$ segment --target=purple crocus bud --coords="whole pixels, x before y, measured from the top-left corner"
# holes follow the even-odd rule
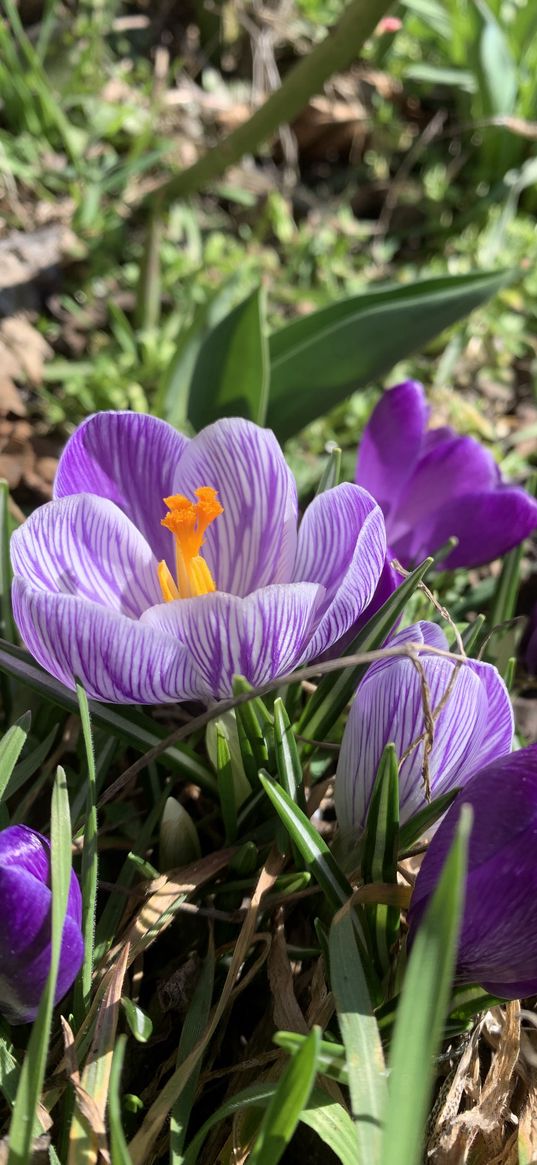
[[[429,412],[422,384],[410,379],[385,392],[375,408],[365,429],[358,456],[356,481],[377,499],[384,513],[390,552],[407,568],[442,548],[453,535],[459,543],[447,556],[441,565],[446,568],[475,567],[496,559],[517,545],[537,528],[537,502],[521,488],[505,483],[491,454],[473,438],[459,435],[448,427],[427,430]]]
[[[345,831],[364,826],[377,771],[384,748],[389,743],[394,743],[400,763],[400,816],[402,823],[426,806],[426,797],[423,777],[425,721],[421,678],[409,657],[389,656],[370,667],[358,688],[348,716],[339,757],[335,787],[335,805],[339,824]],[[513,714],[507,690],[496,668],[489,664],[469,659],[455,671],[451,659],[429,653],[420,653],[420,659],[427,685],[430,707],[434,717],[434,738],[428,761],[430,796],[434,798],[465,784],[471,775],[494,757],[510,752],[513,733]],[[407,643],[426,644],[448,652],[448,643],[442,630],[436,624],[421,622],[393,636],[389,642],[390,648]]]
[[[78,677],[91,697],[114,702],[150,704],[192,698],[207,700],[231,695],[234,674],[242,674],[255,686],[271,683],[300,664],[316,660],[349,632],[373,597],[384,566],[387,541],[381,508],[364,489],[346,482],[314,498],[297,526],[297,487],[273,433],[243,419],[227,418],[210,425],[190,441],[161,420],[135,413],[105,412],[89,418],[72,436],[60,460],[54,489],[55,500],[38,509],[11,538],[14,616],[23,641],[42,666],[71,689]]]
[[[537,744],[493,761],[473,776],[443,819],[427,851],[414,888],[409,916],[411,942],[439,877],[453,838],[462,802],[473,807],[473,824],[470,836],[464,914],[459,940],[457,967],[457,981],[476,983],[500,998],[523,998],[537,993],[537,865],[535,858],[537,843]]]
[[[2,920],[0,931],[0,1011],[11,1024],[27,1023],[35,1019],[50,967],[51,943],[51,903],[50,848],[47,840],[34,830],[22,825],[15,825],[0,832],[0,916]],[[83,942],[81,930],[82,901],[78,880],[72,872],[63,934],[55,1001],[59,1001],[67,992],[81,967],[83,956]]]

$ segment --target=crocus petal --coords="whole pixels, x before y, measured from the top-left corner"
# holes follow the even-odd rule
[[[158,565],[147,543],[124,514],[112,502],[86,494],[80,494],[48,503],[36,510],[14,534],[11,541],[11,552],[14,574],[25,579],[34,587],[56,593],[76,595],[136,618],[149,606],[162,600],[157,571]]]
[[[54,487],[55,498],[86,492],[109,499],[122,509],[148,542],[158,560],[167,558],[173,566],[173,541],[160,524],[165,511],[162,500],[171,494],[178,464],[189,443],[188,439],[162,420],[140,413],[104,411],[91,416],[79,426],[68,442],[59,461]]]
[[[385,392],[376,406],[366,426],[360,446],[355,480],[372,494],[380,504],[388,521],[393,511],[397,506],[400,493],[413,471],[419,456],[428,416],[428,409],[423,388],[419,382],[408,380]]]
[[[24,825],[16,825],[0,831],[0,868],[5,869],[13,868],[18,869],[24,869],[42,882],[48,882],[50,869],[49,848],[44,838],[34,830]]]
[[[297,510],[296,485],[273,433],[243,419],[225,418],[207,427],[192,440],[183,456],[175,478],[174,491],[192,497],[199,486],[211,486],[217,490],[225,512],[207,530],[203,553],[219,590],[242,596],[271,583],[285,582],[291,579],[296,546],[296,520]]]
[[[537,502],[520,487],[503,485],[492,491],[483,491],[461,495],[446,502],[436,514],[432,514],[420,526],[421,549],[415,554],[416,560],[423,556],[423,548],[427,546],[427,553],[433,553],[446,543],[451,536],[456,536],[460,542],[441,565],[449,570],[461,567],[469,568],[482,565],[502,556],[529,536],[537,527]]]
[[[407,562],[416,562],[420,556],[425,558],[422,523],[432,515],[436,515],[445,502],[464,494],[494,490],[500,481],[499,470],[490,452],[471,437],[452,434],[440,441],[430,442],[428,451],[421,456],[413,474],[399,497],[397,510],[389,524],[389,539],[395,550]]]
[[[472,806],[474,815],[470,837],[463,921],[459,938],[457,978],[462,981],[479,983],[492,992],[508,999],[537,993],[537,867],[534,857],[537,840],[537,745],[498,759],[476,773],[446,815],[430,845],[420,870],[413,894],[409,918],[412,941],[450,848],[463,802]]]
[[[386,548],[386,538],[383,516],[379,507],[367,492],[354,485],[345,483],[319,495],[307,509],[300,527],[294,578],[305,581],[322,583],[325,590],[320,622],[304,656],[305,660],[316,659],[333,644],[345,636],[372,599],[384,567]]]
[[[15,578],[12,592],[14,617],[26,647],[42,666],[70,689],[74,688],[76,679],[80,680],[89,696],[104,701],[147,704],[176,701],[198,695],[201,685],[186,648],[181,643],[165,637],[151,627],[93,603],[68,595],[34,590],[23,578]]]
[[[6,924],[0,936],[0,1010],[11,1023],[26,1023],[35,1018],[50,966],[51,892],[45,882],[27,869],[0,861],[0,913]],[[72,917],[68,906],[63,932],[58,978],[55,998],[57,1003],[70,987],[81,965],[83,956],[83,943],[80,927],[80,920]],[[71,884],[77,880],[72,873]]]
[[[425,725],[421,678],[410,659],[391,657],[372,666],[358,689],[346,726],[338,765],[335,796],[338,821],[346,829],[364,825],[378,765],[385,745],[393,741],[400,762],[400,820],[405,821],[426,805],[423,772],[424,744],[420,743],[403,758],[412,745],[423,737]],[[507,689],[492,665],[467,663],[455,671],[451,660],[422,652],[420,659],[427,683],[430,706],[434,716],[436,710],[433,747],[429,757],[429,776],[432,796],[436,797],[463,783],[490,755],[511,749],[512,717]],[[424,643],[447,650],[447,642],[440,629],[432,624],[422,623],[406,629],[390,640],[390,647],[407,642]]]
[[[158,630],[165,642],[169,636],[177,636],[188,648],[209,693],[218,698],[231,695],[233,675],[242,674],[253,686],[261,686],[292,670],[299,661],[315,624],[317,608],[323,596],[322,587],[307,583],[296,584],[277,584],[261,589],[244,599],[225,593],[217,592],[189,600],[179,600],[153,608],[144,614],[142,624]]]

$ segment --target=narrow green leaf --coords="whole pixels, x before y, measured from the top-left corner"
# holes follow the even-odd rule
[[[140,1043],[146,1043],[152,1034],[153,1028],[153,1023],[149,1016],[136,1004],[128,997],[126,996],[121,998],[121,1004],[130,1030],[135,1039]]]
[[[378,1165],[382,1131],[387,1101],[387,1091],[384,1059],[377,1022],[373,1014],[363,961],[358,949],[355,931],[349,909],[344,907],[335,917],[331,925],[329,941],[331,983],[336,1002],[338,1020],[345,1048],[353,1117],[356,1130],[358,1151],[357,1160]]]
[[[14,1105],[20,1073],[20,1067],[14,1052],[13,1044],[6,1025],[0,1017],[0,1091],[10,1107]]]
[[[510,620],[515,615],[520,584],[520,567],[524,544],[520,544],[504,556],[500,574],[496,584],[489,615],[489,622],[492,629]]]
[[[231,755],[228,738],[221,723],[216,722],[216,765],[220,803],[225,831],[225,844],[229,845],[235,841],[237,834],[237,809]]]
[[[207,336],[199,352],[193,371],[189,389],[188,418],[196,431],[224,416],[241,416],[260,424],[264,423],[266,414],[269,378],[268,343],[266,335],[264,296],[261,288],[257,288],[231,311]]]
[[[400,857],[409,849],[444,815],[459,793],[459,788],[455,788],[436,798],[401,826],[399,837],[399,853]]]
[[[182,1028],[177,1055],[177,1067],[186,1060],[198,1041],[200,1033],[204,1031],[208,1023],[214,986],[215,961],[213,945],[211,941],[207,955],[202,965],[194,994]],[[190,1115],[196,1094],[202,1062],[200,1059],[187,1081],[178,1099],[173,1106],[171,1113],[170,1142],[170,1165],[184,1165],[185,1159],[183,1151]]]
[[[336,910],[352,896],[352,888],[336,862],[329,848],[306,816],[291,799],[287,793],[267,774],[260,772],[259,778],[264,790],[275,808],[289,835],[299,851],[306,866],[321,887],[329,903]]]
[[[433,1079],[433,1057],[437,1052],[449,1003],[463,903],[468,841],[471,825],[471,808],[463,806],[454,840],[435,891],[414,939],[397,1014],[390,1054],[389,1098],[386,1114],[386,1125],[382,1145],[381,1165],[417,1165],[421,1160],[422,1144]]]
[[[365,828],[362,862],[362,876],[365,883],[379,882],[386,884],[397,882],[397,865],[399,838],[399,787],[397,755],[393,744],[388,744],[383,752],[372,791]],[[381,977],[389,969],[391,958],[390,953],[397,938],[399,930],[400,910],[396,907],[379,904],[368,907],[367,916],[379,973]]]
[[[264,703],[261,698],[256,697],[236,707],[236,719],[243,766],[251,786],[254,790],[258,788],[258,769],[269,766],[269,753],[266,734],[268,726],[272,726],[272,719]],[[233,695],[240,695],[252,690],[252,686],[242,677],[236,676],[233,681]]]
[[[321,1039],[318,1054],[318,1069],[319,1073],[334,1079],[343,1084],[348,1086],[349,1078],[346,1057],[346,1051],[344,1045]],[[273,1037],[273,1042],[279,1047],[292,1054],[302,1046],[307,1036],[295,1032],[279,1031]]]
[[[274,703],[274,730],[276,761],[279,779],[282,786],[290,797],[302,810],[306,809],[303,784],[303,772],[297,745],[283,700],[279,696]]]
[[[341,449],[336,446],[331,449],[328,459],[316,492],[316,497],[339,484],[341,471]]]
[[[66,777],[63,769],[58,767],[52,796],[51,817],[51,865],[52,911],[51,954],[50,970],[37,1016],[33,1026],[19,1080],[16,1098],[9,1131],[9,1146],[8,1165],[29,1165],[32,1154],[32,1142],[35,1114],[40,1098],[44,1079],[60,956],[63,927],[66,912],[71,872],[71,830]]]
[[[167,735],[167,731],[137,709],[130,709],[89,700],[89,709],[94,726],[104,728],[139,751],[144,752],[154,747]],[[0,672],[11,675],[54,704],[73,712],[78,712],[78,703],[76,695],[36,665],[27,653],[3,641],[0,647]],[[214,796],[216,792],[216,781],[208,765],[191,749],[183,745],[176,745],[165,750],[159,758],[161,762],[201,787]]]
[[[435,336],[484,302],[505,284],[509,274],[502,272],[476,272],[469,274],[417,281],[398,287],[376,287],[363,294],[336,303],[293,322],[270,337],[271,386],[267,422],[281,442],[292,436],[312,420],[326,412],[352,392],[382,377],[400,360],[414,351],[420,350]]]
[[[123,1033],[118,1037],[113,1055],[108,1094],[108,1114],[110,1130],[111,1165],[132,1165],[126,1139],[123,1130],[121,1118],[121,1103],[120,1084],[127,1039]]]
[[[91,993],[93,975],[98,872],[98,854],[97,849],[98,833],[96,799],[96,782],[95,761],[88,698],[81,684],[77,683],[76,689],[79,706],[87,769],[87,794],[81,870],[82,907],[82,930],[84,941],[84,956],[81,970],[75,986],[74,1006],[79,1027],[88,1009]]]
[[[277,1088],[267,1107],[255,1142],[249,1157],[250,1165],[277,1165],[281,1158],[295,1131],[303,1111],[306,1107],[314,1085],[317,1069],[317,1060],[320,1042],[320,1029],[314,1027],[299,1050],[295,1052],[280,1078]]]
[[[58,732],[58,724],[56,724],[42,741],[21,761],[14,768],[4,793],[6,799],[18,792],[35,774],[41,766],[48,755]]]
[[[475,650],[476,649],[486,622],[486,618],[483,614],[479,614],[472,623],[468,624],[461,636],[464,648],[469,657],[473,657]]]
[[[344,669],[337,673],[330,673],[323,678],[305,708],[298,726],[299,734],[313,739],[324,740],[341,713],[350,700],[369,665],[365,664]],[[369,621],[346,651],[346,655],[374,650],[382,646],[405,607],[407,602],[429,570],[433,560],[429,557],[412,572]],[[313,746],[306,746],[305,753],[312,750]]]
[[[26,712],[18,721],[9,728],[0,742],[0,801],[1,801],[11,779],[14,769],[27,738],[31,723],[31,712]]]

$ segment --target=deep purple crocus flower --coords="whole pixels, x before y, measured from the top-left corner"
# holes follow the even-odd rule
[[[48,841],[34,830],[22,825],[15,825],[0,832],[0,1003],[0,1011],[11,1024],[27,1023],[35,1019],[50,967],[51,943],[51,906],[50,849]],[[83,942],[81,930],[82,902],[77,876],[72,871],[63,934],[55,1001],[59,1001],[68,991],[80,969],[83,957]]]
[[[470,836],[464,912],[459,942],[457,965],[457,981],[477,983],[500,998],[523,998],[537,993],[537,864],[535,857],[537,846],[537,744],[496,760],[474,774],[442,821],[427,851],[414,888],[409,916],[411,942],[439,877],[453,839],[462,801],[473,807],[473,824]]]
[[[390,553],[408,568],[441,549],[452,536],[458,537],[458,545],[447,556],[441,565],[447,568],[467,568],[479,566],[500,557],[537,529],[537,502],[521,488],[504,482],[492,455],[475,439],[457,434],[449,426],[427,430],[429,412],[422,384],[409,380],[386,391],[376,406],[365,429],[358,456],[356,481],[376,498],[384,511]]]
[[[348,716],[339,757],[335,787],[336,811],[340,827],[345,830],[364,826],[377,770],[385,746],[393,741],[400,763],[400,815],[402,823],[426,806],[426,799],[422,775],[425,722],[420,677],[410,658],[390,656],[372,665],[358,688]],[[420,658],[427,682],[432,712],[441,703],[452,680],[453,686],[435,721],[434,742],[428,759],[431,798],[435,798],[466,783],[472,773],[494,757],[510,752],[513,733],[513,714],[507,690],[496,668],[489,664],[470,659],[460,667],[454,680],[454,665],[449,659],[423,652]],[[435,623],[421,622],[406,629],[389,640],[390,647],[405,643],[427,644],[447,652],[448,644],[443,631]]]
[[[234,674],[243,674],[253,685],[262,685],[319,656],[345,635],[371,600],[383,568],[386,546],[383,512],[365,490],[345,482],[313,499],[297,529],[297,488],[273,433],[243,419],[222,419],[189,440],[163,421],[142,414],[103,412],[87,419],[69,440],[58,467],[53,500],[36,511],[12,537],[13,605],[16,623],[27,648],[45,668],[70,688],[78,677],[91,697],[115,702],[156,703],[196,697],[207,699],[230,696]]]

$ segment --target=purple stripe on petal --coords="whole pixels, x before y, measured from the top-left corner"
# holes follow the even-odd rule
[[[125,616],[73,596],[33,590],[22,578],[15,578],[13,586],[13,603],[14,617],[25,645],[42,666],[70,689],[74,688],[76,679],[80,680],[89,696],[104,701],[147,704],[171,702],[203,694],[203,685],[193,666],[188,650],[178,641],[160,634],[152,627],[131,620]]]
[[[186,646],[207,687],[214,697],[225,697],[231,695],[233,675],[242,674],[254,687],[270,682],[296,667],[315,624],[317,607],[322,598],[322,587],[307,583],[274,585],[262,589],[245,598],[217,592],[189,600],[179,600],[148,610],[142,618],[142,624],[157,629],[166,642],[168,636],[177,636]]]
[[[224,512],[207,531],[203,552],[219,590],[242,596],[271,583],[287,582],[291,577],[296,548],[296,485],[273,433],[240,418],[226,418],[207,427],[192,440],[181,461],[175,478],[174,491],[191,497],[199,486],[211,486],[218,491]]]
[[[419,382],[408,380],[386,391],[377,404],[366,426],[360,446],[355,480],[376,498],[388,520],[393,510],[397,508],[401,491],[413,472],[420,454],[429,411],[422,386]]]
[[[173,567],[173,542],[168,532],[159,524],[166,511],[162,499],[173,493],[173,484],[179,462],[189,443],[188,439],[162,420],[139,413],[108,411],[93,415],[80,425],[68,442],[60,459],[54,487],[54,495],[57,499],[71,494],[90,493],[115,502],[127,515],[148,542],[159,561],[165,557]]]
[[[309,506],[300,528],[295,577],[304,581],[319,582],[327,588],[319,624],[304,656],[304,661],[317,658],[333,644],[345,636],[372,599],[384,567],[386,548],[386,539],[383,515],[379,507],[366,491],[356,486],[345,483],[320,495]]]
[[[24,578],[34,587],[52,592],[75,595],[136,618],[148,607],[162,600],[157,571],[157,562],[144,538],[115,504],[85,493],[48,503],[38,509],[12,536],[11,551],[14,574]]]
[[[455,671],[452,661],[424,653],[420,657],[427,683],[431,711],[436,712],[433,748],[429,757],[429,776],[432,796],[436,797],[467,781],[471,774],[493,755],[511,750],[512,714],[507,689],[494,667],[470,661]],[[338,819],[344,828],[365,824],[372,788],[385,744],[393,741],[400,761],[411,745],[422,737],[425,727],[421,679],[411,660],[391,657],[381,661],[371,667],[358,690],[351,708],[343,739],[336,779],[336,806]],[[406,821],[426,804],[423,776],[424,744],[420,742],[403,760],[400,769],[400,798],[401,820]],[[390,640],[390,646],[410,642],[424,642],[446,650],[447,643],[441,630],[433,624],[422,623],[406,629]]]

